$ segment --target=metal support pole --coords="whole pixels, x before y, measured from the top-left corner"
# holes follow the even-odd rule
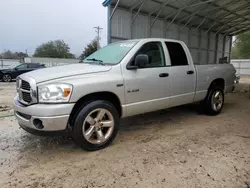
[[[213,7],[212,10],[213,8],[212,12],[209,12],[206,14],[211,15],[212,15],[216,13],[216,11],[217,13],[219,9],[220,11],[221,7]],[[226,6],[230,5],[236,1],[240,1],[238,0],[233,0],[227,3],[222,5],[222,6],[226,7]],[[206,10],[203,11],[208,12]],[[208,11],[210,11],[209,9]]]
[[[186,25],[182,26],[182,28],[180,29],[182,29],[188,25],[195,15],[194,13],[185,24]]]
[[[198,54],[198,64],[201,64],[201,29],[199,30],[198,43],[198,49],[199,47]]]
[[[161,4],[155,8],[150,10],[149,13],[151,15],[158,10],[160,10],[162,7],[164,10],[165,6],[166,6],[173,1],[177,1],[175,0],[169,0],[165,2],[166,3]]]
[[[204,18],[202,22],[197,26],[196,30],[199,29],[206,20],[206,18]]]
[[[137,0],[135,4],[130,7],[131,12],[132,11],[138,6],[142,3],[143,3],[144,0],[139,1]]]
[[[191,45],[191,28],[189,26],[188,31],[188,47],[192,46]]]
[[[133,13],[131,9],[130,14],[131,12],[131,18],[130,27],[131,39],[133,39],[133,26],[132,28],[133,24],[132,22],[133,18]]]
[[[250,28],[250,27],[245,27],[247,28],[244,28],[234,31],[231,33],[229,34],[234,35],[239,35],[237,34],[242,33],[249,30]],[[235,34],[235,32],[236,32],[236,33]]]
[[[231,32],[231,31],[235,29],[236,28],[231,28],[224,31],[228,31],[223,35],[226,35]]]
[[[210,48],[209,50],[210,46],[210,37],[211,33],[209,31],[207,36],[206,34],[207,38],[207,64],[209,64],[210,54]]]
[[[224,39],[222,38],[226,36],[227,36],[227,35],[230,31],[234,29],[235,28],[230,28],[232,29],[228,30],[228,32],[223,35],[223,37],[219,38],[219,40]]]
[[[151,15],[148,15],[148,36],[150,39],[151,35],[151,25],[150,27],[151,21]]]
[[[218,44],[219,40],[218,39],[218,35],[216,35],[216,39],[215,42],[216,40],[215,53],[214,60],[215,64],[217,64],[218,50]]]
[[[246,6],[247,5],[245,5],[238,7],[235,11],[234,9],[234,13],[230,11],[226,14],[224,15],[223,16],[223,17],[218,18],[221,19],[225,18],[230,15],[239,12],[237,11],[241,11],[241,10],[249,7],[250,5],[250,4]],[[242,17],[239,18],[246,20],[246,18]],[[240,17],[236,18],[237,19]]]
[[[227,37],[223,36],[223,50],[222,57],[226,56],[225,55],[225,48],[226,42],[226,38]]]
[[[99,27],[94,27],[95,31],[96,29],[97,36],[98,46],[98,50],[100,47],[100,39],[101,41],[100,33],[103,28],[102,28],[98,26]]]
[[[181,32],[181,30],[179,26],[178,28],[178,40],[180,40]],[[167,29],[168,29],[168,28],[167,27]]]
[[[181,6],[178,10],[178,12],[180,12],[186,8],[188,8],[190,4],[190,2],[187,3],[189,4],[185,4]],[[173,12],[169,14],[170,15],[165,16],[164,20],[166,20],[176,13],[176,11]],[[194,0],[192,1],[191,2],[191,3],[195,1]]]
[[[209,32],[216,23],[214,22],[205,33],[206,34]]]
[[[111,21],[113,20],[109,19],[106,21],[108,22],[107,25],[107,43],[110,44],[111,42],[111,37],[112,39],[111,32]],[[108,5],[107,10],[108,17],[107,15],[108,19],[109,18],[111,14],[111,5]]]
[[[229,53],[229,63],[231,62],[231,58],[232,50],[231,52],[232,48],[232,36],[230,36],[230,40]]]
[[[163,37],[166,38],[167,38],[166,25],[165,21],[164,23],[163,21]]]
[[[236,23],[236,24],[230,25],[230,28],[227,29],[236,28],[237,29],[237,27],[248,26],[250,25],[250,23]],[[238,26],[236,27],[236,26]]]
[[[224,24],[215,34],[215,37],[225,26]]]
[[[120,0],[118,0],[109,18],[111,20],[119,4]]]
[[[215,1],[216,0],[209,0],[205,1],[194,4],[189,5],[188,8],[196,6],[203,4],[204,4]]]
[[[229,38],[229,39],[226,40],[226,44],[231,38],[231,35]]]
[[[172,24],[179,15],[181,11],[180,9],[178,12],[172,20],[171,23],[169,23],[166,29],[166,32]]]
[[[169,0],[163,4],[162,7],[159,11],[157,15],[153,21],[150,26],[152,28],[154,24],[158,18],[160,14],[163,10],[167,4],[168,4],[172,1],[174,0]],[[151,15],[151,14],[150,13],[150,15]]]
[[[141,4],[136,14],[132,20],[132,25],[134,22],[141,10],[147,0],[144,0]]]

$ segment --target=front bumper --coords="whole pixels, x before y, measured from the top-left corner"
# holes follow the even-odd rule
[[[71,112],[74,106],[75,105],[71,103],[65,104],[36,104],[28,106],[24,106],[18,101],[16,96],[14,100],[14,107],[15,115],[17,119],[20,126],[27,131],[32,133],[35,132],[46,132],[65,131],[67,128],[68,120]],[[42,126],[37,126],[36,120],[37,121],[38,119],[42,124]]]

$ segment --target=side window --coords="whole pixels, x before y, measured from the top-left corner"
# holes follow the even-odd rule
[[[28,64],[28,68],[37,68],[39,66],[36,64],[30,63],[32,64]]]
[[[27,64],[22,64],[16,67],[18,70],[22,70],[27,69]]]
[[[171,65],[174,66],[183,66],[188,65],[188,62],[186,54],[181,44],[174,42],[165,42],[166,45],[168,50],[171,61]]]
[[[135,55],[144,54],[148,55],[149,59],[149,63],[146,66],[146,68],[155,67],[164,67],[165,65],[165,59],[163,50],[161,42],[151,42],[144,44],[139,50]]]

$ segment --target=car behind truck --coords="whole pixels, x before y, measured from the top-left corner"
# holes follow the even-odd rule
[[[234,89],[235,71],[234,67],[230,64],[194,65],[191,55],[186,45],[182,41],[163,39],[154,39],[146,39],[123,41],[111,44],[99,50],[85,59],[83,63],[44,69],[35,71],[21,75],[17,80],[17,95],[14,100],[14,109],[19,125],[25,130],[33,134],[52,135],[64,134],[71,135],[77,144],[86,150],[97,150],[108,146],[114,139],[118,131],[120,118],[136,115],[158,110],[200,101],[203,108],[208,115],[216,115],[220,113],[224,104],[224,94],[230,92]]]

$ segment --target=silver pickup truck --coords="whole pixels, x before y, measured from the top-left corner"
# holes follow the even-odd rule
[[[119,120],[121,118],[200,101],[205,112],[209,115],[216,115],[220,113],[223,107],[224,101],[224,94],[233,90],[235,77],[235,68],[230,64],[194,65],[188,48],[183,42],[174,40],[162,39],[154,39],[131,40],[119,42],[111,44],[101,49],[88,57],[81,63],[38,70],[21,75],[17,80],[17,95],[14,100],[14,108],[17,119],[20,126],[27,131],[34,134],[68,134],[72,136],[77,144],[86,150],[97,150],[108,146],[114,139],[119,128]]]

